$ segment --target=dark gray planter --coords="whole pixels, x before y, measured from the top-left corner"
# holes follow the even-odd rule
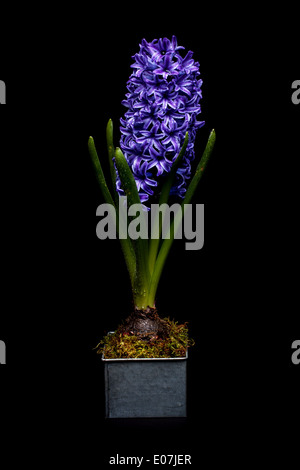
[[[105,392],[106,418],[179,417],[186,417],[186,386],[187,364],[187,352],[186,357],[182,358],[124,359],[102,359],[104,363],[105,381]]]

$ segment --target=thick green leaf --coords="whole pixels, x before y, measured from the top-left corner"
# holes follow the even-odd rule
[[[133,204],[141,204],[135,180],[132,172],[120,148],[117,147],[115,151],[115,160],[119,176],[121,181],[121,185],[127,197],[129,207]]]
[[[145,308],[148,306],[147,302],[149,283],[150,278],[148,264],[148,239],[138,238],[135,240],[136,258],[136,274],[133,294],[136,307],[141,308]],[[147,228],[146,219],[139,196],[135,180],[130,168],[120,148],[116,148],[115,155],[115,160],[118,172],[121,182],[121,186],[127,197],[128,210],[133,204],[138,204],[141,222],[141,233],[147,233]]]

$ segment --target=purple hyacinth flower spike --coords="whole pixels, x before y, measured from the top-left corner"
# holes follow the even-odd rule
[[[181,55],[182,46],[178,46],[176,36],[171,39],[163,38],[148,43],[144,38],[140,45],[140,51],[133,56],[134,62],[131,67],[133,71],[127,83],[126,99],[122,103],[127,109],[121,121],[120,129],[121,133],[120,146],[135,178],[141,202],[146,202],[153,194],[160,177],[169,173],[178,155],[183,144],[186,132],[189,132],[189,141],[181,164],[177,171],[175,181],[171,193],[183,198],[186,188],[186,183],[191,175],[191,162],[194,158],[194,146],[196,130],[204,125],[204,121],[200,121],[196,119],[201,110],[200,106],[202,81],[199,77],[199,63],[192,58],[193,52],[189,51],[185,56]],[[117,190],[120,195],[124,194],[117,175]]]

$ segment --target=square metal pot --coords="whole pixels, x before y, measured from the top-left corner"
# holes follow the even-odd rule
[[[186,417],[187,357],[187,352],[184,358],[156,358],[116,359],[106,359],[102,357],[104,363],[105,381],[105,395],[106,417],[111,418],[178,417]]]

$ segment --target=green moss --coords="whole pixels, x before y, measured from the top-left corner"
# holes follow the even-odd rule
[[[164,338],[159,338],[149,341],[144,341],[135,336],[122,333],[122,327],[120,327],[112,334],[106,335],[95,348],[98,354],[104,354],[105,359],[122,358],[156,358],[179,357],[185,357],[187,348],[194,345],[194,341],[189,339],[188,332],[187,323],[182,324],[172,321],[168,318],[163,319],[168,323],[169,329],[169,334]]]

